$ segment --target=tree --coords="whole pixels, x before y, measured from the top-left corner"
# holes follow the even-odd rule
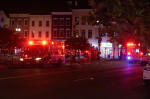
[[[133,27],[132,29],[136,30],[138,34],[139,32],[137,31],[141,31],[142,25],[145,24],[141,21],[147,18],[144,17],[147,16],[149,12],[147,10],[149,9],[148,5],[150,5],[150,2],[145,0],[141,0],[137,2],[136,0],[89,0],[90,7],[91,6],[92,6],[94,10],[94,13],[92,13],[92,17],[97,20],[99,20],[99,23],[104,25],[105,26],[111,26],[112,22],[116,22],[118,25],[127,24]],[[148,21],[147,24],[149,23]]]
[[[80,52],[79,51],[79,50],[84,51],[85,50],[89,50],[90,45],[87,39],[79,36],[78,37],[74,36],[73,36],[69,38],[68,38],[65,43],[66,47],[66,49],[73,50],[75,50],[75,57],[76,55],[76,51]]]
[[[111,41],[117,41],[119,45],[120,44],[125,45],[125,42],[128,40],[140,41],[142,43],[141,45],[147,44],[145,45],[150,45],[150,41],[148,39],[150,35],[150,21],[149,16],[150,18],[150,11],[149,13],[150,7],[150,1],[148,0],[138,0],[140,1],[134,0],[89,0],[89,4],[94,10],[90,15],[89,17],[91,17],[92,21],[95,21],[91,23],[93,23],[97,20],[99,20],[99,24],[103,24],[106,29],[105,30],[105,31],[111,39]]]
[[[6,49],[4,48],[11,49],[12,49],[16,47],[22,47],[22,43],[24,42],[24,39],[20,38],[21,37],[17,34],[14,33],[16,32],[11,29],[3,27],[0,27],[0,43],[1,49]]]

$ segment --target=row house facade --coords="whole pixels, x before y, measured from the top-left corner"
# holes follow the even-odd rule
[[[52,28],[51,23],[52,23],[51,19],[51,15],[30,15],[30,20],[29,35],[29,39],[32,40],[51,40],[51,33],[52,35],[51,30],[51,26]]]
[[[10,20],[10,28],[15,31],[16,31],[17,35],[18,34],[23,38],[28,38],[29,36],[29,29],[30,23],[29,25],[30,19],[29,14],[9,14]]]
[[[98,48],[98,40],[99,30],[100,26],[92,26],[88,21],[83,18],[87,16],[88,16],[89,13],[93,11],[93,9],[73,9],[72,12],[72,26],[73,32],[72,30],[72,35],[77,36],[81,36],[87,38],[90,44],[96,48]],[[106,58],[118,58],[118,54],[119,50],[116,42],[112,43],[107,40],[109,40],[109,36],[108,38],[107,33],[106,33],[102,35],[102,39],[100,47],[101,55],[101,57]]]
[[[52,17],[52,40],[60,40],[64,41],[65,40],[71,36],[72,28],[72,12],[53,12],[51,13]]]
[[[8,27],[9,25],[10,20],[7,16],[3,10],[0,10],[0,27]]]
[[[72,35],[77,36],[81,36],[85,38],[88,38],[89,43],[93,46],[96,47],[98,47],[98,42],[96,38],[96,37],[98,34],[98,28],[94,26],[90,25],[91,24],[87,22],[89,21],[87,21],[82,17],[88,16],[89,12],[93,10],[91,9],[73,9],[72,12],[72,28],[73,30]]]

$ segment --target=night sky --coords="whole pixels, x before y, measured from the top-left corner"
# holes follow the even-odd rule
[[[42,14],[47,14],[51,12],[52,11],[65,11],[67,7],[66,4],[67,4],[67,0],[42,0],[38,1],[40,0],[3,0],[5,1],[1,1],[0,4],[0,8],[7,12],[12,13],[26,13],[37,14],[35,13]],[[82,5],[83,8],[88,5],[88,0],[77,0],[80,2],[80,6]]]

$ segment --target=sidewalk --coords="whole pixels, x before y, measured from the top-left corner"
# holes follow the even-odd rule
[[[115,60],[101,60],[97,61],[92,61],[89,63],[66,63],[65,62],[64,67],[73,68],[80,68],[84,67],[82,68],[87,67],[97,67],[110,65],[113,66],[114,64],[114,67],[118,65],[123,65],[128,64],[128,61],[123,61],[117,60],[113,61]]]

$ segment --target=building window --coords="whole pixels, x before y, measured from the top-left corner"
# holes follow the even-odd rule
[[[68,1],[68,5],[71,6],[72,6],[72,1]]]
[[[69,18],[67,19],[66,20],[66,26],[70,26],[70,18]]]
[[[1,22],[4,22],[4,18],[1,18]]]
[[[82,19],[82,25],[85,25],[86,23],[84,19]]]
[[[24,32],[24,37],[28,37],[28,31],[26,29]]]
[[[32,25],[34,28],[35,24],[35,21],[32,21]]]
[[[88,30],[88,38],[92,38],[92,30]]]
[[[88,21],[88,25],[91,25],[91,23],[93,19],[94,18],[89,17]]]
[[[82,33],[81,35],[84,39],[85,37],[85,30],[82,30]]]
[[[75,0],[75,6],[79,5],[78,4],[77,0],[76,2]]]
[[[41,38],[42,36],[42,32],[40,30],[38,33],[38,38]]]
[[[106,37],[107,36],[105,32],[104,34],[101,34],[102,37]],[[113,35],[116,36],[116,33]]]
[[[15,24],[15,20],[13,18],[11,21],[11,25],[14,26]]]
[[[64,30],[62,29],[60,29],[59,33],[59,37],[62,38],[64,37]]]
[[[73,36],[78,36],[79,32],[79,30],[74,30],[73,32]]]
[[[71,34],[70,33],[70,29],[67,29],[66,32],[66,38],[69,38]]]
[[[28,24],[28,20],[26,18],[24,21],[24,25],[27,26]]]
[[[61,26],[64,25],[64,19],[60,19],[60,24]]]
[[[79,25],[79,17],[77,15],[75,18],[75,25]]]
[[[49,21],[46,21],[46,27],[49,27]]]
[[[33,30],[31,33],[31,37],[34,38],[34,36],[35,32]]]
[[[53,38],[57,38],[57,29],[54,29],[53,32]]]
[[[58,25],[58,19],[53,19],[53,24],[54,26]]]
[[[42,21],[39,21],[39,27],[43,26],[42,25]]]
[[[46,31],[46,38],[49,38],[49,31]]]
[[[18,19],[18,25],[21,25],[21,19]]]

